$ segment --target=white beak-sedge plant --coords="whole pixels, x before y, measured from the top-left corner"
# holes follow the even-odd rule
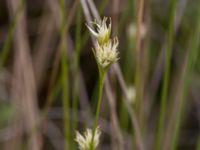
[[[94,24],[98,27],[97,28],[98,33],[93,30],[88,26],[89,29],[93,35],[97,38],[96,41],[95,49],[93,49],[93,52],[97,62],[99,73],[99,93],[97,106],[95,119],[92,134],[92,139],[90,147],[90,150],[95,150],[96,148],[94,144],[95,130],[96,130],[99,118],[101,102],[102,96],[103,86],[107,70],[111,64],[117,61],[118,59],[118,52],[117,48],[119,43],[117,37],[113,39],[113,42],[110,38],[111,30],[111,18],[108,28],[106,23],[107,19],[105,16],[100,24],[96,23]]]
[[[96,149],[98,144],[94,144],[97,143],[96,135],[97,126],[99,118],[100,110],[102,95],[104,80],[106,75],[107,69],[108,71],[109,66],[118,60],[118,52],[117,48],[119,43],[117,37],[112,40],[110,39],[111,29],[111,18],[108,27],[106,23],[107,21],[107,17],[104,17],[102,21],[99,23],[94,22],[97,28],[97,31],[93,30],[92,28],[87,25],[85,26],[87,26],[89,30],[96,39],[96,41],[94,49],[92,49],[97,63],[99,74],[99,91],[96,113],[93,127],[92,132],[92,137],[90,142],[86,142],[89,143],[89,149],[86,150],[95,150]],[[85,150],[80,148],[80,142],[77,143],[79,143],[79,147],[81,150]]]

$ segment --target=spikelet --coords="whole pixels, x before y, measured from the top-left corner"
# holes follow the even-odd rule
[[[107,23],[107,17],[104,17],[102,21],[99,23],[94,22],[94,26],[95,24],[97,28],[98,29],[94,30],[89,26],[87,24],[87,26],[89,30],[95,37],[100,45],[104,45],[102,44],[109,42],[110,38],[111,30],[111,20],[110,18],[110,22],[108,26],[107,27],[106,21]]]
[[[92,142],[92,130],[90,129],[86,129],[86,132],[85,130],[84,135],[81,135],[77,130],[76,135],[75,141],[78,143],[79,147],[80,150],[89,150],[91,145],[92,144],[94,149],[96,149],[99,143],[100,139],[101,132],[100,131],[98,126],[95,131],[94,136],[93,143],[90,142]]]

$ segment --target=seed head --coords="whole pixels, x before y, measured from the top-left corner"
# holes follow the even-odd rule
[[[79,146],[79,149],[82,150],[89,150],[91,145],[92,139],[92,130],[90,129],[86,129],[86,132],[85,130],[84,135],[81,135],[77,130],[76,135],[75,141],[77,141]],[[100,140],[99,141],[101,133],[99,129],[99,127],[97,127],[95,131],[93,142],[93,146],[95,150],[96,149],[98,145]]]
[[[90,31],[97,39],[97,40],[99,43],[101,45],[105,43],[109,42],[110,38],[111,30],[111,20],[110,18],[110,22],[108,26],[107,27],[106,21],[107,23],[107,17],[104,17],[102,21],[100,23],[96,23],[95,21],[94,25],[95,24],[97,28],[98,29],[94,30],[90,27],[87,25],[87,26]]]

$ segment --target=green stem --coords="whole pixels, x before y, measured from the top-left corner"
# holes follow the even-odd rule
[[[93,144],[95,133],[97,126],[99,118],[100,110],[101,106],[102,94],[104,81],[106,73],[106,72],[103,68],[102,70],[99,66],[99,75],[100,77],[99,82],[99,86],[98,101],[97,106],[95,119],[93,128],[92,133],[92,139],[90,147],[90,150],[94,150],[94,146]]]
[[[126,48],[124,60],[123,69],[124,75],[124,79],[126,79],[126,83],[131,83],[133,86],[133,80],[132,76],[134,72],[133,71],[133,58],[135,61],[135,56],[134,58],[132,57],[133,51],[135,44],[134,46],[135,41],[133,43],[134,37],[132,36],[128,36],[127,39],[128,43]],[[127,8],[123,14],[122,13],[122,18],[119,24],[119,33],[120,35],[123,34],[125,26],[124,22],[127,22],[127,19],[130,19],[131,16],[132,20],[134,20],[134,8],[135,6],[134,1],[127,1],[125,9],[126,8]],[[120,101],[121,103],[119,110],[119,118],[121,127],[126,131],[128,131],[129,121],[130,123],[130,118],[126,107],[124,104],[124,96],[122,96]]]
[[[81,46],[80,48],[81,42],[81,11],[79,7],[78,8],[78,9],[76,21],[77,25],[76,30],[76,39],[75,44],[74,61],[74,65],[73,72],[74,76],[73,91],[72,101],[73,117],[73,123],[72,127],[73,129],[71,130],[76,131],[77,127],[77,115],[78,103],[79,87],[79,64],[80,52]],[[76,148],[75,147],[74,148],[75,142],[72,149]],[[74,134],[73,136],[75,136]]]
[[[70,144],[70,125],[69,121],[70,117],[69,112],[69,104],[68,87],[68,67],[65,56],[67,54],[63,52],[62,55],[61,64],[62,68],[62,72],[61,74],[62,78],[63,98],[63,106],[64,110],[63,108],[64,114],[64,130],[65,144],[65,148],[66,150],[69,148],[66,148],[71,146],[69,146]],[[68,141],[68,145],[67,143]]]
[[[175,150],[178,144],[179,133],[180,131],[181,123],[183,119],[183,115],[186,103],[186,97],[188,93],[189,85],[190,85],[189,82],[191,78],[193,69],[194,69],[194,66],[197,60],[198,52],[199,43],[200,37],[200,11],[198,8],[197,19],[196,17],[197,22],[195,30],[193,36],[191,40],[191,47],[188,49],[190,50],[189,54],[189,58],[187,66],[185,84],[181,98],[181,100],[180,109],[178,110],[177,117],[175,125],[175,129],[172,135],[172,144],[171,149],[174,150]]]
[[[64,120],[64,136],[65,140],[64,145],[64,149],[66,150],[70,149],[70,142],[71,144],[70,135],[71,135],[70,128],[70,122],[69,105],[69,101],[68,78],[68,67],[67,56],[67,52],[66,37],[67,30],[66,23],[66,13],[65,0],[60,0],[61,18],[61,31],[60,35],[61,39],[61,70],[62,86],[63,92],[62,90],[63,102]]]
[[[21,12],[23,9],[25,2],[24,0],[21,0],[19,5],[17,9],[15,14],[14,15],[13,20],[11,22],[11,24],[10,24],[8,33],[6,37],[5,43],[3,47],[2,52],[0,56],[0,69],[2,68],[6,61],[9,55],[11,46],[11,43],[13,39],[14,31],[15,33],[16,23],[18,18],[21,13]]]
[[[164,129],[165,117],[166,109],[167,97],[169,82],[170,68],[171,62],[170,64],[171,58],[171,53],[173,45],[174,33],[174,21],[176,6],[176,0],[171,0],[170,3],[170,15],[169,22],[168,39],[168,46],[166,50],[165,66],[164,73],[164,79],[162,88],[161,103],[161,110],[159,119],[158,130],[156,137],[156,150],[160,150],[161,149],[163,133]]]

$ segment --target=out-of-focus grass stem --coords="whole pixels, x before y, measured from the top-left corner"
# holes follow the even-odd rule
[[[127,38],[128,43],[127,46],[128,47],[123,48],[126,49],[125,52],[125,57],[123,67],[124,77],[126,80],[126,82],[133,84],[132,81],[133,77],[132,79],[133,70],[132,68],[133,64],[130,64],[133,62],[131,58],[130,60],[130,56],[132,56],[132,51],[134,47],[134,43],[136,43],[132,41],[133,36],[128,35]],[[119,24],[119,33],[120,35],[124,33],[121,32],[125,32],[123,30],[125,25],[124,24],[124,23],[129,16],[130,18],[129,14],[133,14],[131,13],[134,12],[134,1],[127,1],[126,6],[125,8],[129,8],[122,14],[121,20]],[[129,118],[127,109],[123,102],[124,97],[122,95],[121,102],[122,103],[119,111],[120,113],[120,123],[122,128],[126,130],[128,129]],[[132,17],[133,19],[135,18],[133,17]]]
[[[67,53],[66,36],[67,32],[66,19],[66,13],[65,0],[60,0],[61,19],[61,31],[60,35],[61,45],[60,44],[61,64],[62,88],[63,105],[64,119],[64,136],[65,140],[64,145],[64,149],[66,150],[70,149],[71,146],[70,145],[71,142],[70,137],[70,122],[69,105],[69,101],[68,78],[68,66]]]
[[[141,67],[142,67],[141,64],[142,60],[141,59],[142,45],[142,41],[141,30],[143,22],[144,6],[144,0],[138,0],[137,3],[137,23],[136,40],[136,50],[134,54],[136,55],[136,68],[135,77],[136,95],[136,112],[138,116],[138,120],[141,127],[142,126],[143,114],[143,85]]]
[[[174,23],[176,7],[176,0],[170,0],[169,8],[170,6],[169,12],[170,10],[168,32],[167,36],[168,42],[168,43],[165,55],[164,71],[164,75],[162,88],[161,99],[161,104],[159,120],[158,125],[158,129],[156,137],[156,150],[160,150],[161,149],[163,133],[164,133],[164,128],[165,118],[167,98],[168,93],[169,81],[170,70],[171,60],[171,52],[173,47],[174,35]]]
[[[85,47],[85,45],[86,45],[89,38],[89,33],[86,31],[83,35],[82,40],[81,38],[81,43],[80,47],[83,48],[81,47]],[[108,0],[103,0],[101,4],[100,3],[99,13],[103,12],[104,10],[105,12],[105,9],[108,3]]]
[[[11,46],[11,44],[15,30],[16,26],[16,20],[18,19],[19,15],[23,9],[25,2],[24,0],[21,0],[20,5],[19,5],[17,10],[12,21],[11,22],[10,27],[9,25],[9,30],[6,38],[5,43],[2,49],[2,52],[0,56],[0,69],[2,68],[6,61],[9,55],[10,50]]]
[[[191,75],[195,64],[197,59],[198,54],[198,50],[200,38],[200,10],[198,7],[198,12],[196,18],[197,21],[195,31],[194,29],[193,37],[191,39],[191,47],[189,49],[189,58],[187,66],[186,71],[185,85],[182,93],[181,100],[180,109],[178,110],[177,117],[175,125],[175,129],[172,136],[172,148],[170,149],[175,150],[177,147],[178,141],[181,124],[184,112],[184,107],[185,109],[187,95],[190,84],[189,84],[191,80]]]
[[[72,124],[73,131],[76,131],[77,127],[77,115],[78,103],[79,87],[79,62],[81,46],[81,15],[80,4],[77,5],[79,5],[78,7],[76,21],[76,36],[74,56],[73,73],[74,77],[73,90],[72,105],[73,111],[73,126]]]

